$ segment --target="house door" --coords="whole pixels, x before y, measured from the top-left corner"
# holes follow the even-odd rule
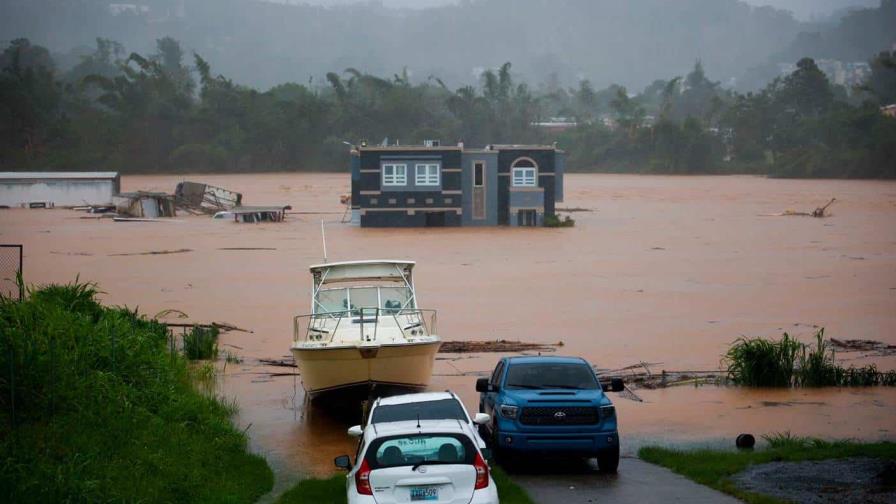
[[[486,198],[485,175],[485,162],[479,161],[475,161],[473,167],[472,209],[472,218],[476,220],[482,220],[486,218]]]
[[[537,225],[537,216],[535,210],[518,210],[517,221],[518,226],[524,226],[531,227]]]

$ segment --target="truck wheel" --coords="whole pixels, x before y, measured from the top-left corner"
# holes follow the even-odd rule
[[[619,461],[619,446],[603,450],[597,454],[598,467],[601,472],[613,474],[617,472]]]

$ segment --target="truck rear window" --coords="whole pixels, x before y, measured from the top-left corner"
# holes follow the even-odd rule
[[[378,406],[374,409],[370,422],[377,423],[418,420],[428,420],[455,419],[468,422],[462,406],[457,399],[450,398],[448,399]]]
[[[508,368],[505,387],[512,389],[596,389],[598,384],[593,371],[589,366],[583,364],[567,363],[526,363],[524,364],[513,364]]]
[[[412,434],[380,438],[373,441],[368,448],[365,457],[371,469],[405,466],[411,466],[422,463],[431,464],[474,464],[476,449],[468,437],[459,434],[447,433],[434,433],[432,434]]]

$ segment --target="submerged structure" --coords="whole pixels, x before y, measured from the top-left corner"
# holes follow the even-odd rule
[[[113,204],[113,196],[120,192],[120,178],[118,172],[0,172],[0,206],[11,207],[31,207],[104,206]]]
[[[444,146],[435,141],[429,141],[423,146],[362,146],[353,148],[351,154],[352,193],[352,222],[363,227],[515,226],[541,226],[545,215],[554,215],[556,203],[563,201],[563,178],[565,167],[565,153],[552,145],[490,145],[480,149],[465,148],[463,144]]]
[[[113,199],[116,211],[120,215],[124,215],[137,218],[146,218],[175,217],[176,213],[174,201],[174,196],[164,193],[158,192],[138,191],[136,192],[122,193],[115,196]]]

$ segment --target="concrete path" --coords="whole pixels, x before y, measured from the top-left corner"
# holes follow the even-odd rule
[[[546,504],[614,503],[625,504],[660,503],[724,504],[741,502],[732,497],[691,481],[666,469],[635,458],[623,457],[617,475],[600,474],[593,465],[578,463],[549,462],[548,469],[533,466],[512,468],[508,470],[513,480],[522,486],[537,503]]]

